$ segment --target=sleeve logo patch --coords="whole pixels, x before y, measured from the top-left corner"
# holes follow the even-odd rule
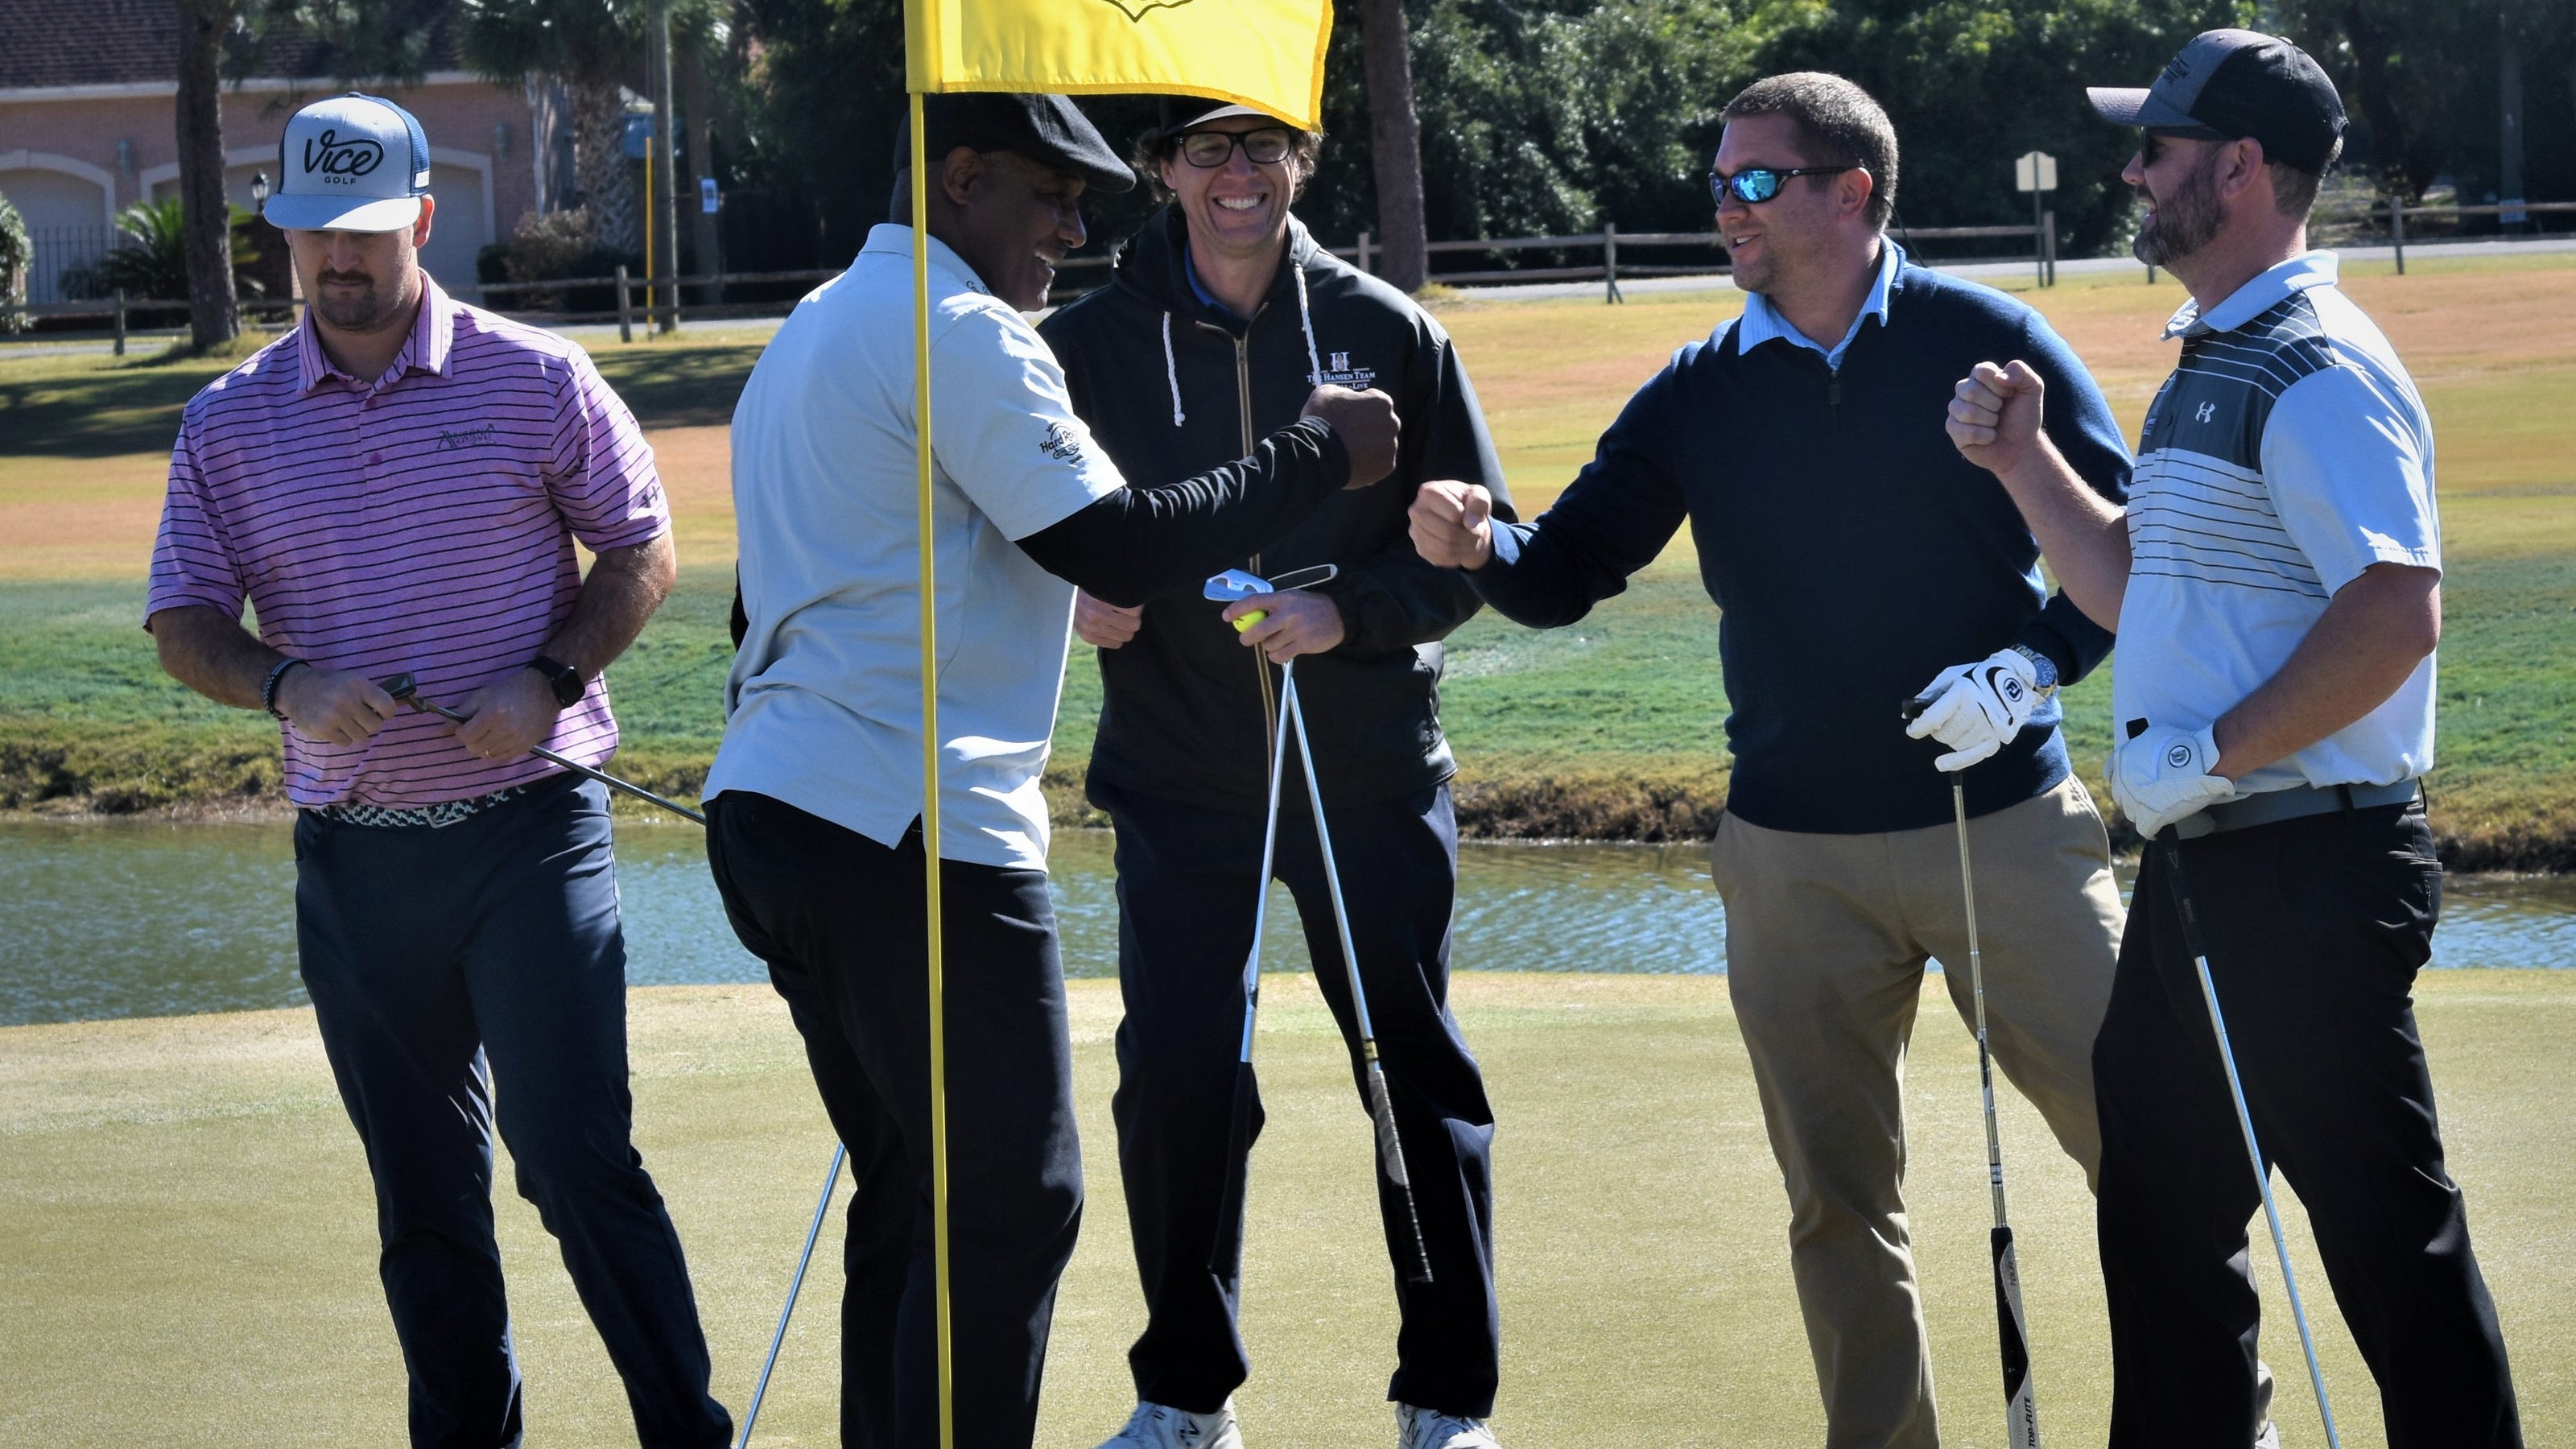
[[[1047,456],[1063,462],[1079,462],[1083,455],[1080,436],[1063,422],[1050,424],[1039,444],[1040,450]]]

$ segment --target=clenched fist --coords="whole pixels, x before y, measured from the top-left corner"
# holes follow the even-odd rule
[[[1301,410],[1300,418],[1315,417],[1327,421],[1343,442],[1349,458],[1350,473],[1345,488],[1367,488],[1395,470],[1401,425],[1390,394],[1374,389],[1362,392],[1330,384],[1317,387]]]
[[[1981,361],[1957,384],[1945,426],[1957,449],[1970,461],[1999,475],[2010,473],[2037,447],[2044,400],[2044,381],[2025,361],[2015,360],[2004,366]]]
[[[1438,566],[1471,570],[1482,567],[1492,556],[1492,497],[1484,486],[1443,479],[1422,483],[1409,510],[1409,532],[1420,557]]]

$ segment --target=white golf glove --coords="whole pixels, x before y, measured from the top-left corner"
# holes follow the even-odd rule
[[[1908,736],[1918,739],[1932,736],[1951,750],[1934,761],[1940,771],[1958,771],[1994,755],[2018,733],[2053,690],[2054,680],[2042,681],[2030,655],[2008,647],[1979,662],[1944,669],[1917,696],[1931,702],[1907,728]]]
[[[2143,836],[2153,837],[2168,825],[2191,816],[2211,804],[2232,798],[2236,793],[2234,783],[2211,772],[2219,754],[2212,726],[2192,731],[2169,727],[2152,727],[2114,746],[2108,769],[2113,796]]]

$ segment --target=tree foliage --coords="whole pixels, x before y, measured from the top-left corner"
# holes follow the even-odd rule
[[[1831,70],[1863,84],[1890,109],[1904,154],[1897,220],[1907,228],[2027,222],[2031,199],[2013,188],[2012,158],[2035,149],[2058,157],[2061,189],[2050,198],[2069,255],[2118,251],[2131,225],[2133,198],[2117,177],[2136,137],[2097,119],[2084,98],[2087,85],[2144,85],[2199,30],[2221,26],[2276,27],[2309,48],[2337,76],[2357,121],[2356,166],[2394,167],[2412,189],[2441,172],[2493,173],[2498,12],[2522,30],[2534,197],[2576,194],[2576,0],[2504,0],[2476,7],[2393,0],[1406,0],[1429,232],[1433,240],[1592,231],[1608,220],[1627,230],[1701,230],[1712,220],[1704,179],[1726,101],[1755,76],[1795,69]],[[821,204],[829,258],[844,260],[888,209],[902,80],[900,0],[738,0],[742,37],[724,78],[744,119],[731,149],[734,182],[798,188]],[[1327,64],[1324,158],[1297,210],[1315,231],[1338,245],[1378,225],[1357,5],[1339,6]],[[1150,101],[1095,96],[1083,106],[1121,147],[1152,120]],[[1141,192],[1087,202],[1095,236],[1124,236],[1151,204]]]

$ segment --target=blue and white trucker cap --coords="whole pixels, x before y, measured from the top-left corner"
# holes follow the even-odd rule
[[[429,148],[421,124],[407,111],[387,100],[352,92],[305,106],[289,118],[280,146],[281,183],[262,208],[265,220],[282,229],[381,232],[405,229],[417,219],[430,182]]]

